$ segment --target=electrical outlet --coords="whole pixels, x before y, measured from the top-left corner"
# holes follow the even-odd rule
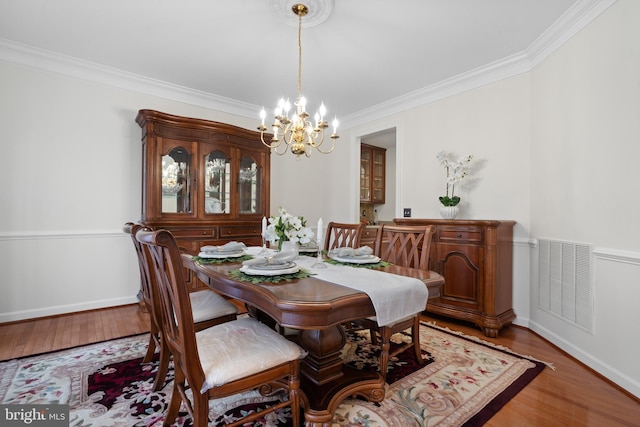
[[[404,208],[403,211],[403,217],[407,218],[411,217],[411,208]]]

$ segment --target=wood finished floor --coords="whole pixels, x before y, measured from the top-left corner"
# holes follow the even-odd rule
[[[508,347],[518,353],[531,356],[553,364],[557,370],[547,368],[492,418],[484,425],[489,427],[572,426],[614,427],[619,426],[635,427],[640,426],[640,400],[609,382],[529,330],[513,326],[503,329],[498,338],[487,338],[476,328],[466,323],[423,315],[423,320],[435,322],[440,325]],[[124,306],[19,322],[0,324],[0,360],[4,360],[77,346],[145,332],[149,330],[149,315],[142,312],[137,305]]]

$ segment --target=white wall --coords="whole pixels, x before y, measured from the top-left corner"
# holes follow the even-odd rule
[[[0,175],[2,201],[0,208],[0,322],[134,302],[139,286],[139,278],[131,241],[121,230],[124,222],[141,219],[141,132],[134,120],[139,109],[148,108],[175,114],[210,119],[251,127],[255,124],[247,119],[74,78],[0,62],[0,149],[2,164]]]
[[[636,395],[640,397],[640,367],[635,356],[640,350],[637,327],[637,302],[640,298],[640,200],[638,186],[640,181],[640,53],[640,1],[620,1],[532,71],[531,178],[531,236],[590,244],[594,246],[594,320],[592,332],[582,330],[537,307],[537,259],[534,254],[531,268],[533,276],[531,292],[531,328]]]

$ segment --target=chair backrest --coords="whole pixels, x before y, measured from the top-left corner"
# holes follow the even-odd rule
[[[149,231],[141,230],[136,233],[136,238],[148,255],[148,260],[155,278],[152,282],[152,292],[159,304],[161,328],[167,346],[171,352],[175,363],[179,365],[189,384],[197,384],[199,388],[204,381],[204,377],[197,349],[193,316],[189,292],[185,282],[182,257],[174,236],[168,230]]]
[[[123,231],[131,236],[137,256],[140,273],[141,287],[141,296],[144,304],[153,317],[154,312],[150,280],[153,278],[149,275],[155,272],[149,270],[149,268],[144,250],[140,243],[136,240],[136,233],[143,228],[149,231],[152,230],[138,223],[127,222],[123,227]]]
[[[360,240],[364,226],[362,223],[344,223],[330,222],[327,227],[324,248],[327,251],[335,248],[344,247],[358,248],[360,244]]]
[[[383,225],[376,239],[374,253],[383,260],[401,266],[428,270],[428,263],[432,237],[435,230],[433,226],[407,226]]]

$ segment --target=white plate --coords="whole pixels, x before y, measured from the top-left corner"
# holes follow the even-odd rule
[[[265,276],[272,276],[296,273],[302,268],[298,265],[292,262],[293,266],[287,268],[275,270],[276,269],[257,269],[250,266],[244,266],[240,268],[240,271],[248,275]]]
[[[198,256],[202,258],[220,259],[229,258],[236,258],[245,255],[245,251],[239,251],[235,252],[231,252],[227,253],[222,252],[216,253],[210,253],[200,252]]]
[[[362,264],[371,264],[380,262],[381,259],[379,257],[372,255],[361,255],[352,257],[347,257],[331,256],[330,258],[343,263]]]
[[[272,264],[253,264],[243,265],[253,270],[267,271],[272,270],[283,270],[291,268],[297,265],[293,262],[284,262],[286,263]]]

